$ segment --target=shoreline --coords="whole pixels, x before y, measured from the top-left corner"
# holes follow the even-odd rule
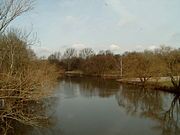
[[[179,91],[175,89],[173,88],[175,87],[162,85],[160,82],[147,82],[146,85],[144,85],[139,81],[132,81],[128,80],[124,81],[124,80],[119,79],[117,80],[116,81],[122,84],[125,84],[138,87],[143,87],[148,88],[152,90],[154,90],[166,92],[176,94],[180,94],[180,91]]]
[[[180,91],[177,90],[172,87],[174,86],[166,85],[168,84],[164,81],[152,81],[153,79],[152,80],[147,82],[146,85],[144,85],[138,80],[140,79],[136,79],[134,80],[133,78],[133,80],[129,78],[121,79],[119,75],[115,74],[105,74],[101,75],[93,74],[85,74],[81,71],[66,71],[68,72],[64,72],[63,75],[69,77],[99,77],[103,79],[107,79],[114,80],[122,84],[132,85],[133,86],[149,88],[149,89],[161,91],[167,92],[169,93],[180,94]],[[165,78],[167,78],[166,76]]]

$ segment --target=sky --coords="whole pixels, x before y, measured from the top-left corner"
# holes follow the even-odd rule
[[[36,34],[39,41],[37,44],[32,47],[34,49],[38,56],[47,56],[51,53],[57,51],[63,51],[67,48],[73,47],[79,50],[86,47],[94,49],[96,51],[109,49],[115,53],[122,53],[126,51],[141,51],[145,49],[154,49],[162,45],[166,45],[178,48],[180,47],[180,0],[37,0],[33,10],[21,16],[14,21],[11,26],[26,30],[27,31],[31,31]]]

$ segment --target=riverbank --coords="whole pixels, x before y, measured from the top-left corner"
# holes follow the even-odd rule
[[[81,71],[67,71],[63,73],[65,74],[63,75],[70,77],[99,77],[105,79],[112,79],[124,84],[131,85],[139,87],[146,87],[150,89],[158,90],[172,93],[177,93],[179,94],[180,92],[174,89],[174,88],[169,77],[157,77],[151,78],[147,81],[146,85],[143,85],[140,81],[140,79],[136,78],[129,78],[119,79],[122,77],[116,73],[107,73],[102,75],[92,74],[86,74]]]
[[[144,87],[155,90],[158,90],[171,93],[180,94],[180,91],[174,88],[169,77],[162,77],[158,78],[152,78],[147,81],[145,85],[141,83],[143,82],[139,81],[141,80],[137,78],[128,78],[122,79],[118,79],[116,80],[120,83],[131,85],[140,87]]]
[[[63,73],[63,75],[71,77],[87,77],[85,76],[94,77],[100,77],[106,79],[114,79],[115,80],[120,78],[120,75],[115,72],[113,73],[107,73],[99,75],[100,74],[86,74],[81,71],[77,70],[75,71],[67,71]]]

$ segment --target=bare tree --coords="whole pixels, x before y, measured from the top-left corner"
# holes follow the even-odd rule
[[[93,50],[91,49],[93,48],[85,48],[81,50],[80,49],[79,56],[79,57],[85,59],[90,57],[94,55],[95,54]]]
[[[54,74],[57,71],[55,66],[44,60],[39,60],[34,58],[34,54],[32,50],[27,45],[27,41],[22,39],[19,31],[16,33],[7,31],[6,34],[0,35],[0,99],[3,103],[2,110],[0,107],[0,134],[8,135],[12,133],[7,133],[12,129],[14,124],[11,123],[15,122],[20,123],[25,125],[36,126],[40,126],[41,122],[40,122],[42,117],[42,120],[46,120],[47,116],[44,115],[42,111],[38,113],[34,111],[38,110],[39,104],[45,96],[49,96],[50,91],[46,91],[46,87],[50,87],[48,89],[52,86],[51,83],[53,83],[55,78],[58,76]],[[32,109],[32,105],[33,107],[37,106],[37,109]],[[43,110],[42,108],[39,110]]]
[[[77,52],[76,49],[72,48],[70,48],[66,49],[66,51],[64,53],[63,57],[66,59],[71,59],[72,57],[76,57],[77,56]]]
[[[63,57],[67,66],[67,69],[70,70],[71,68],[72,60],[73,62],[72,58],[75,58],[77,56],[77,52],[76,49],[72,48],[70,48],[66,49],[66,51],[64,53]]]
[[[180,87],[180,50],[178,49],[174,49],[170,47],[166,46],[161,46],[161,48],[156,50],[156,53],[158,53],[160,57],[163,61],[165,64],[164,70],[171,79],[171,81],[173,85],[176,89],[179,89]]]
[[[105,55],[106,54],[104,50],[100,50],[98,53],[98,55]]]
[[[11,22],[19,16],[28,11],[32,9],[33,7],[34,0],[0,0],[0,33],[3,33],[4,31]]]
[[[141,82],[143,85],[146,84],[147,81],[153,76],[154,76],[155,70],[154,72],[153,64],[154,64],[152,60],[152,56],[149,54],[133,52],[128,54],[123,58],[125,62],[124,65],[124,70],[125,68],[124,72],[127,77],[132,77],[139,78]]]
[[[58,63],[61,59],[61,52],[59,51],[60,52],[56,52],[52,54],[48,57],[48,60],[53,61],[57,61]]]
[[[123,56],[119,54],[114,56],[115,60],[114,58],[115,62],[115,67],[120,73],[120,77],[123,77]]]

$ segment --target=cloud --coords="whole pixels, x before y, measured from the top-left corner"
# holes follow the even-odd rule
[[[111,49],[109,50],[116,51],[120,49],[120,47],[119,46],[115,44],[111,44],[109,48]]]
[[[119,23],[118,21],[117,25],[122,26],[124,26],[135,22],[136,18],[133,14],[129,12],[127,8],[122,2],[122,0],[105,0],[106,5],[110,7],[113,11],[117,13],[119,17]]]
[[[151,45],[153,46],[149,46],[148,49],[149,50],[154,50],[160,47],[156,46],[157,45]]]

